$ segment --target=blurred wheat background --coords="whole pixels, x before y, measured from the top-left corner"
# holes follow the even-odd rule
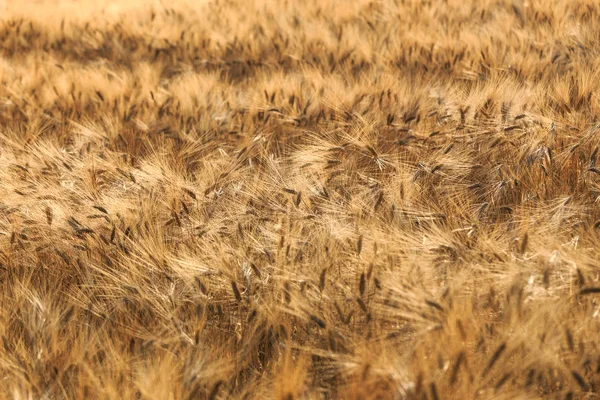
[[[146,1],[3,1],[0,11],[0,398],[27,399],[595,399],[600,388],[600,167],[597,163],[600,127],[600,2],[583,0],[490,0],[272,1],[268,0]]]

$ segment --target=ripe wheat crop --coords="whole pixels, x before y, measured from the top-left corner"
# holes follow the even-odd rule
[[[589,0],[251,0],[5,1],[0,13],[0,398],[34,399],[595,399],[600,388],[600,83],[600,2]]]

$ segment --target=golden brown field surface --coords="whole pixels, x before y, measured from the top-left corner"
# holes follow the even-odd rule
[[[278,1],[272,0],[144,1],[5,1],[0,6],[0,398],[27,399],[596,399],[600,390],[600,91],[600,2],[582,0],[484,0]]]

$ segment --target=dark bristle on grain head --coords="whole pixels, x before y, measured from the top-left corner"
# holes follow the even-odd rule
[[[482,376],[486,376],[488,373],[496,363],[502,354],[506,349],[506,343],[502,343],[496,350],[491,357],[482,372]]]
[[[52,225],[53,219],[53,213],[52,209],[48,206],[47,206],[45,211],[46,213],[46,220],[48,225]]]
[[[365,291],[366,285],[366,277],[364,272],[360,274],[359,288],[359,292],[361,297],[363,296]]]
[[[597,333],[600,259],[600,172],[599,157],[600,75],[600,2],[591,0],[397,1],[180,0],[158,4],[155,0],[41,0],[0,2],[0,398],[349,399],[588,398],[597,391],[600,379],[600,337]]]
[[[326,277],[327,269],[325,268],[324,267],[321,271],[319,278],[319,290],[322,292],[325,288],[326,281]]]
[[[237,302],[241,302],[242,300],[241,294],[239,290],[235,281],[231,281],[231,287],[234,294],[235,298]]]

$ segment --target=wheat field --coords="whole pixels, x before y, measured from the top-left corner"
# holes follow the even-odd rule
[[[0,6],[0,394],[5,399],[598,399],[600,389],[600,123],[600,2],[589,0],[305,0],[109,1],[5,1]]]

